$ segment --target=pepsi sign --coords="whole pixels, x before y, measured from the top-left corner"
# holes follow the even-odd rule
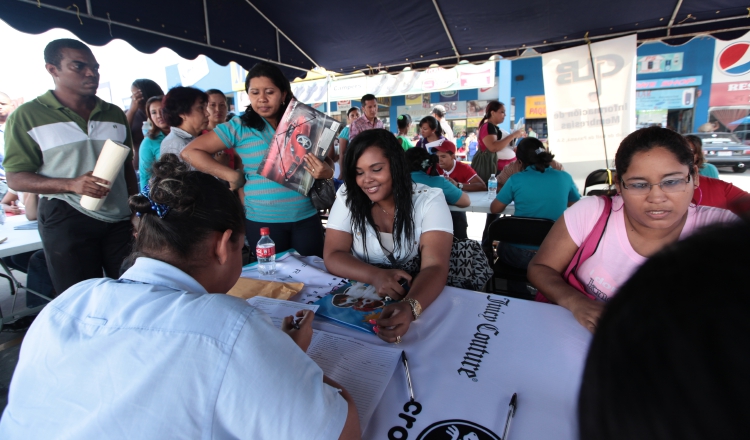
[[[720,53],[716,61],[718,69],[724,74],[732,76],[741,76],[750,73],[750,42],[742,41],[727,45]]]

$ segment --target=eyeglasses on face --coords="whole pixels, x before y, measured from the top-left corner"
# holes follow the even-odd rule
[[[627,190],[631,195],[644,195],[649,194],[653,186],[659,186],[663,192],[668,193],[684,192],[687,185],[691,181],[691,177],[689,174],[686,178],[674,179],[667,179],[655,184],[644,182],[640,182],[632,183],[628,185],[623,182],[622,185],[623,189]]]

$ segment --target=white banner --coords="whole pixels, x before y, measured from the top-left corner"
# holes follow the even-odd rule
[[[591,55],[593,59],[594,73],[587,45],[562,50],[543,54],[543,72],[546,98],[549,144],[558,161],[565,162],[576,162],[600,160],[604,166],[604,145],[602,139],[602,124],[604,128],[610,166],[621,140],[635,129],[635,87],[636,35],[624,37],[591,44]],[[598,103],[594,76],[599,86],[599,99]]]
[[[306,103],[323,102],[327,99],[332,101],[352,99],[360,99],[363,95],[370,93],[380,97],[426,93],[446,90],[483,89],[497,90],[492,88],[495,84],[496,73],[495,62],[487,62],[479,65],[467,64],[447,69],[441,68],[431,68],[424,71],[407,71],[396,74],[382,74],[366,76],[331,78],[327,97],[326,90],[327,79],[291,83],[293,93],[298,100]],[[497,99],[496,93],[492,99]]]

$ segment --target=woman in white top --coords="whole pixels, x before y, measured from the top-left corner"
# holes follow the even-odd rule
[[[241,274],[244,237],[243,203],[211,175],[188,170],[188,166],[169,153],[156,162],[150,188],[130,198],[130,207],[138,216],[134,249],[135,263],[117,280],[105,278],[86,280],[71,287],[42,310],[26,335],[0,426],[0,438],[133,439],[185,438],[190,439],[291,439],[295,438],[360,439],[357,411],[351,398],[340,386],[323,375],[322,371],[305,353],[311,340],[313,313],[299,313],[299,330],[292,325],[292,317],[285,318],[279,331],[266,314],[239,298],[225,295]]]
[[[450,212],[440,189],[412,183],[403,149],[393,134],[382,128],[363,132],[353,139],[346,152],[345,161],[345,184],[340,190],[329,217],[323,258],[327,268],[333,274],[373,285],[380,296],[400,301],[387,304],[373,329],[384,341],[398,343],[422,310],[430,305],[445,287],[452,244],[452,224]],[[415,266],[417,256],[421,257],[419,265]]]

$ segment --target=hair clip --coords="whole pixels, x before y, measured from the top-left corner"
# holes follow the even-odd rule
[[[542,153],[546,151],[543,147],[539,147],[541,148],[538,148],[535,152],[537,155]]]
[[[405,116],[404,115],[400,115],[396,118],[399,120],[404,120]]]
[[[423,170],[429,168],[431,164],[429,159],[426,159],[421,162],[421,167]]]
[[[144,187],[140,194],[147,198],[151,205],[151,209],[162,219],[167,215],[170,210],[170,207],[164,204],[158,204],[153,201],[150,196],[150,187],[147,183]],[[140,212],[135,214],[138,217],[142,217]]]

